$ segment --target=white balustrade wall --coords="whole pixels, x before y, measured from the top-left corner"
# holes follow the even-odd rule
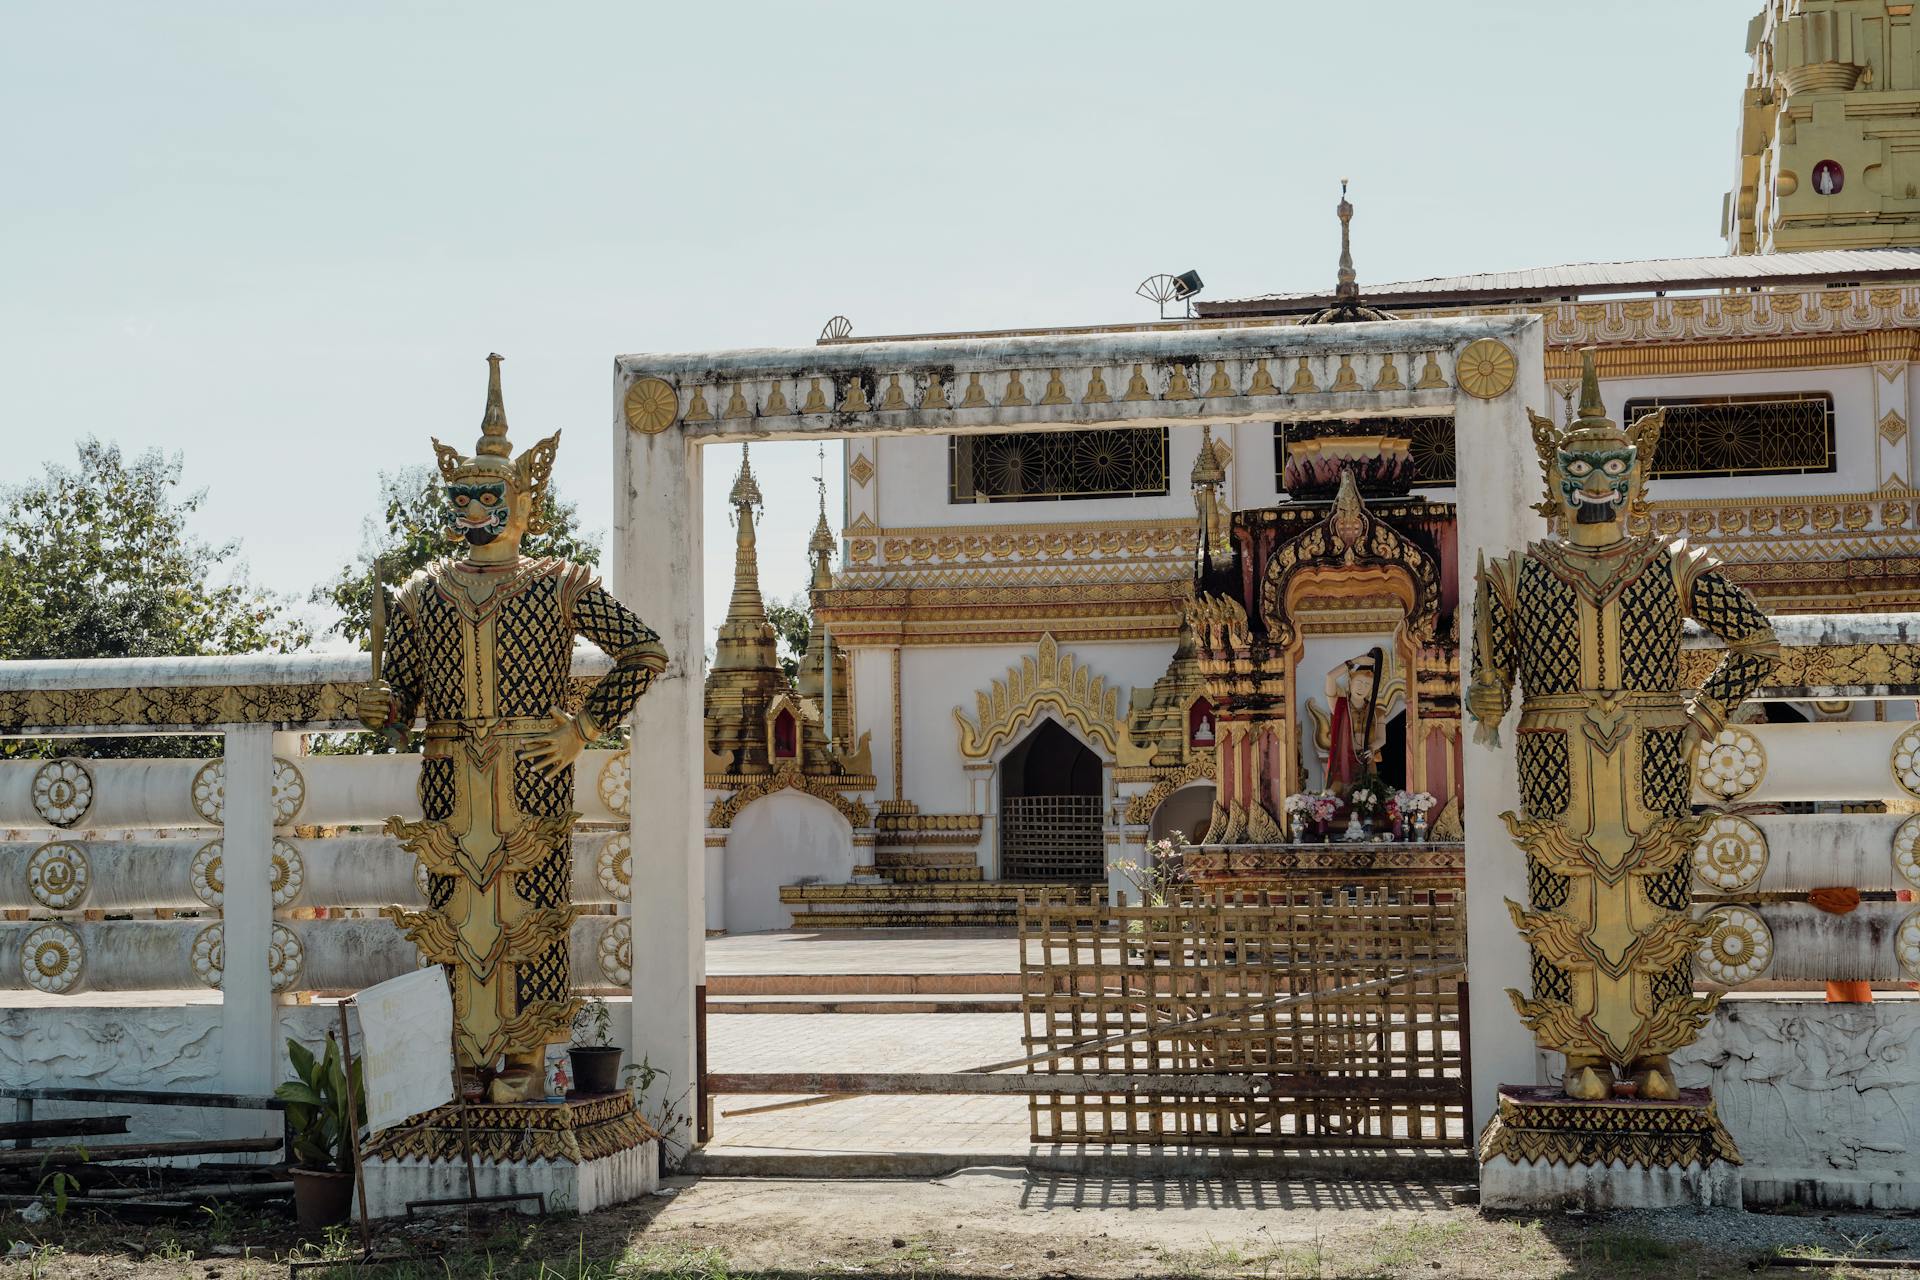
[[[368,677],[364,658],[304,656],[0,664],[0,735],[37,738],[190,733],[223,738],[226,751],[213,759],[17,759],[0,761],[0,1078],[18,1084],[61,1084],[265,1093],[284,1075],[284,1037],[310,1040],[324,1032],[309,999],[348,993],[420,967],[419,952],[379,908],[426,905],[416,861],[383,827],[390,816],[418,819],[418,754],[307,755],[307,735],[352,731],[352,689]],[[631,848],[626,751],[586,751],[576,763],[573,899],[582,911],[571,932],[574,984],[581,993],[629,997],[632,988],[630,901]],[[192,1133],[206,1116],[187,1110],[142,1116],[143,1132]],[[610,665],[596,650],[575,653],[575,679],[603,674]]]

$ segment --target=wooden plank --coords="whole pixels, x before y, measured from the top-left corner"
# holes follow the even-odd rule
[[[964,1072],[948,1073],[777,1072],[773,1073],[716,1073],[706,1077],[711,1095],[828,1094],[843,1096],[962,1094],[1102,1096],[1207,1096],[1264,1098],[1325,1098],[1458,1103],[1466,1096],[1466,1081],[1457,1078],[1419,1079],[1349,1076],[1159,1073],[1082,1074],[1078,1073],[1005,1075]]]
[[[100,1164],[126,1160],[246,1152],[275,1152],[282,1149],[283,1138],[274,1136],[257,1138],[190,1140],[92,1146],[71,1146],[0,1152],[0,1169],[54,1165]]]
[[[0,1098],[105,1103],[120,1105],[151,1105],[202,1108],[270,1110],[284,1110],[286,1104],[275,1096],[152,1090],[73,1088],[0,1085]]]
[[[128,1132],[130,1116],[98,1116],[5,1122],[0,1122],[0,1140],[72,1137]]]

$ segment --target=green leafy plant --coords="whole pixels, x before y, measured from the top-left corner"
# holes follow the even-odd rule
[[[576,1015],[572,1027],[574,1045],[584,1048],[612,1047],[612,1014],[604,998],[594,997],[587,1000]]]
[[[365,1112],[361,1064],[356,1060],[349,1077],[333,1034],[328,1034],[323,1055],[319,1057],[292,1038],[287,1041],[288,1054],[295,1078],[276,1087],[275,1096],[286,1102],[296,1162],[304,1168],[352,1173],[354,1129],[349,1113],[350,1095],[356,1115]]]
[[[623,1070],[624,1084],[633,1095],[636,1108],[654,1129],[663,1136],[663,1145],[667,1150],[669,1160],[675,1158],[675,1150],[679,1145],[670,1136],[690,1125],[691,1117],[686,1108],[692,1089],[683,1090],[677,1097],[671,1096],[672,1078],[666,1070],[654,1067],[644,1055],[640,1063],[627,1065]],[[661,1086],[662,1096],[651,1102],[649,1097],[656,1085]]]
[[[55,1218],[65,1218],[71,1202],[81,1191],[81,1182],[75,1174],[63,1168],[55,1168],[41,1179],[35,1193],[44,1197]],[[82,1147],[78,1152],[82,1163],[90,1159]]]

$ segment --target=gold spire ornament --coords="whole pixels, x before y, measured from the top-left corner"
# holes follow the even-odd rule
[[[495,354],[489,356],[488,388],[479,441],[471,457],[433,441],[447,497],[446,535],[463,549],[424,568],[400,587],[385,615],[385,646],[373,680],[358,692],[356,714],[375,733],[405,732],[423,715],[425,743],[419,786],[423,820],[392,817],[386,825],[427,873],[428,909],[385,908],[429,962],[448,966],[454,998],[459,1064],[470,1079],[488,1084],[494,1102],[518,1101],[542,1091],[544,1046],[569,1039],[573,1014],[568,933],[576,914],[570,899],[575,758],[623,721],[668,661],[658,636],[579,564],[521,555],[522,539],[539,528],[559,433],[514,457]],[[585,636],[613,657],[614,666],[575,707],[567,706],[573,637]]]
[[[1524,810],[1501,815],[1528,860],[1529,905],[1507,904],[1532,952],[1532,992],[1508,992],[1540,1046],[1565,1055],[1564,1090],[1571,1098],[1598,1102],[1624,1090],[1641,1099],[1678,1098],[1668,1055],[1692,1041],[1718,999],[1693,994],[1692,958],[1706,927],[1689,916],[1690,851],[1710,818],[1691,815],[1692,759],[1697,743],[1713,740],[1732,712],[1771,671],[1780,650],[1768,618],[1710,557],[1669,536],[1628,536],[1626,518],[1643,496],[1662,424],[1656,414],[1625,430],[1606,417],[1588,349],[1578,414],[1564,434],[1546,417],[1531,415],[1547,495],[1539,508],[1553,518],[1560,533],[1478,569],[1471,679],[1465,699],[1479,743],[1496,747],[1516,681],[1523,691],[1515,744]],[[1726,657],[1698,690],[1681,686],[1679,658],[1682,619],[1691,617],[1726,642]]]

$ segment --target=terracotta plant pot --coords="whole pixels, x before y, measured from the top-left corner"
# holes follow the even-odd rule
[[[292,1167],[289,1174],[294,1186],[294,1200],[297,1224],[304,1229],[319,1229],[345,1222],[349,1216],[354,1185],[352,1173]]]
[[[606,1046],[590,1047],[574,1046],[569,1052],[574,1074],[575,1092],[582,1094],[601,1094],[617,1092],[619,1088],[619,1068],[622,1051],[619,1047]]]

